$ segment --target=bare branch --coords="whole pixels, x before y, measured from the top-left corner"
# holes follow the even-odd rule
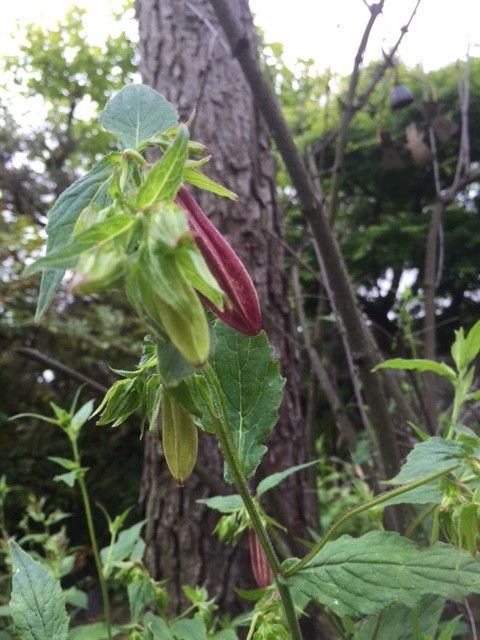
[[[103,397],[108,390],[108,388],[85,375],[65,365],[59,361],[46,355],[35,349],[27,347],[22,347],[17,349],[17,353],[21,356],[39,363],[49,368],[57,371],[63,374],[67,377],[77,381],[86,385],[92,389],[98,394]]]

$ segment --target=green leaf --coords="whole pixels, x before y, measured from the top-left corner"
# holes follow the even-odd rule
[[[63,192],[49,212],[47,228],[48,239],[46,255],[67,245],[72,235],[76,221],[81,212],[89,205],[96,204],[100,207],[105,206],[109,199],[108,192],[108,187],[112,177],[114,165],[122,157],[117,153],[112,153],[94,166],[92,170],[72,184],[68,189]],[[55,270],[47,269],[42,276],[36,314],[37,323],[47,310],[62,279],[65,271],[64,269]]]
[[[20,640],[63,640],[67,639],[69,621],[65,608],[65,597],[62,591],[59,581],[54,578],[48,569],[25,553],[12,539],[10,547],[13,574],[11,599],[9,604],[15,630]]]
[[[476,358],[480,351],[480,319],[473,326],[468,333],[466,337],[463,351],[464,357],[464,366],[466,366]]]
[[[64,591],[66,603],[77,608],[87,610],[88,608],[88,598],[86,593],[82,590],[74,586],[72,586]]]
[[[63,468],[68,470],[71,471],[75,469],[78,469],[79,465],[78,464],[75,460],[68,459],[61,457],[53,456],[49,456],[48,459],[57,464]]]
[[[243,503],[240,495],[236,494],[224,496],[215,496],[210,498],[202,499],[197,500],[198,503],[203,504],[210,508],[226,514],[243,508]]]
[[[193,287],[206,298],[213,303],[217,309],[223,310],[224,306],[224,293],[218,284],[215,278],[210,271],[203,257],[196,246],[181,247],[176,256],[177,262],[186,278]]]
[[[75,259],[94,248],[110,242],[130,230],[136,222],[134,217],[130,215],[119,214],[93,225],[88,229],[75,236],[73,240],[65,246],[56,250],[48,252],[44,257],[40,258],[30,265],[25,270],[25,274],[30,274],[47,269],[67,269],[75,263]]]
[[[136,149],[155,135],[166,131],[177,123],[177,114],[172,105],[159,93],[144,85],[132,84],[125,87],[112,98],[101,113],[99,119],[103,128],[115,135],[122,147]]]
[[[163,200],[169,202],[174,200],[175,196],[183,181],[184,168],[187,158],[187,154],[189,135],[187,127],[182,124],[178,127],[178,132],[173,142],[162,157],[153,167],[149,172],[138,191],[137,200],[137,206],[140,210],[144,210],[155,203]]]
[[[127,590],[132,622],[137,622],[145,608],[155,601],[155,592],[150,580],[144,578],[140,578],[134,580],[128,584]]]
[[[405,463],[398,474],[387,482],[390,484],[401,484],[422,478],[432,473],[443,470],[452,469],[459,465],[461,460],[467,457],[468,452],[460,443],[449,440],[445,440],[439,437],[432,437],[427,441],[417,444],[408,455]]]
[[[464,551],[449,545],[438,543],[430,547],[421,549],[412,542],[395,533],[374,531],[356,539],[347,535],[326,544],[309,565],[287,579],[287,584],[301,591],[307,596],[327,606],[339,617],[375,614],[391,604],[398,603],[411,608],[415,606],[421,597],[430,594],[460,601],[470,593],[480,593],[480,562]],[[281,565],[285,568],[292,565],[290,559]]]
[[[275,487],[285,479],[291,475],[316,464],[320,461],[318,460],[312,461],[291,467],[283,471],[272,474],[264,478],[258,485],[256,493],[258,497],[267,491]]]
[[[190,376],[196,371],[196,368],[183,357],[175,346],[170,342],[162,341],[158,341],[157,353],[158,357],[158,371],[162,384],[167,387],[173,387],[179,384],[181,381]]]
[[[199,619],[184,619],[176,621],[171,627],[171,631],[176,639],[177,640],[206,640],[207,637],[205,623]]]
[[[237,453],[243,473],[248,478],[254,473],[266,450],[262,443],[270,434],[278,418],[277,412],[282,400],[284,380],[280,374],[279,364],[275,361],[273,351],[264,332],[254,337],[249,337],[239,333],[220,322],[215,322],[216,344],[211,363],[219,380],[226,399],[226,408],[231,437]],[[225,467],[225,478],[232,483],[230,471]],[[204,416],[206,430],[211,422],[210,417]]]
[[[116,542],[111,546],[106,547],[101,550],[101,557],[102,561],[117,562],[122,561],[130,557],[130,556],[134,550],[138,540],[139,540],[141,531],[145,523],[145,519],[120,533]]]
[[[442,598],[430,595],[421,599],[417,606],[412,609],[398,604],[391,605],[379,614],[367,618],[361,625],[360,630],[354,635],[354,640],[392,640],[411,640],[416,637],[423,638],[429,634],[433,637],[437,630],[438,624],[445,604]]]
[[[160,617],[148,612],[144,617],[143,621],[145,628],[153,634],[154,640],[175,640],[166,622]]]
[[[83,426],[88,420],[92,413],[94,404],[92,399],[80,407],[77,412],[73,416],[71,422],[71,428],[73,429],[74,433],[78,434]]]
[[[57,482],[63,482],[72,489],[80,474],[84,475],[88,468],[86,467],[81,467],[77,469],[63,474],[61,474],[54,476],[53,480]]]
[[[214,181],[199,171],[195,168],[190,166],[185,168],[184,176],[183,177],[185,182],[204,190],[214,193],[220,196],[228,198],[231,200],[236,201],[238,198],[237,194],[231,191],[222,185]]]
[[[452,382],[457,378],[456,374],[454,370],[446,364],[424,359],[410,359],[396,358],[387,360],[375,367],[372,371],[377,371],[385,368],[407,370],[414,370],[422,372],[432,372],[447,378]]]
[[[382,503],[382,508],[398,504],[415,504],[419,505],[428,504],[441,504],[443,497],[443,493],[440,488],[440,483],[438,480],[431,483],[426,484],[389,499]]]
[[[102,621],[97,623],[82,625],[71,629],[67,640],[108,640],[108,630],[106,625]],[[114,637],[120,634],[121,630],[115,627],[112,627],[112,634]]]

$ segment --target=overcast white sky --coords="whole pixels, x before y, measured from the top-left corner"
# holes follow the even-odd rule
[[[276,0],[250,0],[250,5],[256,16],[257,23],[264,29],[268,41],[281,41],[284,45],[288,61],[292,62],[298,57],[313,57],[320,69],[330,67],[335,71],[346,73],[350,70],[354,54],[369,13],[361,0],[296,0],[292,2]],[[401,56],[405,64],[414,65],[421,62],[426,70],[438,67],[464,56],[470,42],[472,55],[480,55],[480,0],[422,0],[414,22],[402,45]],[[15,39],[9,36],[16,31],[16,20],[52,24],[73,3],[88,9],[87,28],[93,44],[101,43],[105,29],[112,30],[109,15],[111,3],[118,6],[120,0],[47,0],[14,0],[2,2],[0,29],[0,54],[15,51]],[[378,58],[382,48],[388,49],[398,36],[399,28],[406,22],[416,0],[386,0],[384,14],[378,20],[367,51],[367,59]],[[126,21],[125,28],[135,28]]]

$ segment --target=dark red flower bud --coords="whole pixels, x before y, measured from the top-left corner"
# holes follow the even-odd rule
[[[404,85],[396,84],[393,88],[391,92],[390,99],[390,105],[392,110],[398,110],[404,108],[408,106],[414,102],[414,98],[412,93],[409,88]]]
[[[261,312],[257,293],[250,277],[243,264],[232,248],[210,221],[188,190],[182,186],[177,194],[176,201],[186,212],[188,221],[195,238],[197,245],[211,272],[226,295],[225,310],[218,310],[210,301],[204,299],[205,304],[222,320],[231,327],[247,335],[253,336],[259,333],[262,328]]]
[[[258,587],[264,589],[270,586],[273,580],[272,572],[267,560],[265,553],[254,529],[248,529],[248,539],[250,559],[253,574]]]

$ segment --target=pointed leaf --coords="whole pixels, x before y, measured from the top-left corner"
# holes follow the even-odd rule
[[[465,366],[467,365],[476,358],[480,351],[480,321],[479,319],[470,330],[467,335],[465,340],[464,349],[464,362]]]
[[[291,475],[316,464],[320,461],[318,460],[312,461],[291,467],[283,471],[272,474],[264,478],[258,485],[256,495],[259,496],[280,484],[282,481]]]
[[[193,167],[190,166],[185,168],[184,177],[184,181],[199,188],[216,194],[220,196],[228,198],[231,200],[236,201],[238,198],[237,194],[231,191],[222,185],[214,181]]]
[[[468,553],[449,545],[439,543],[427,548],[419,548],[412,542],[394,533],[374,531],[356,539],[347,535],[326,544],[309,565],[285,580],[291,587],[300,590],[307,596],[327,606],[338,616],[356,616],[374,614],[395,602],[413,608],[422,596],[429,594],[460,601],[470,593],[480,593],[480,562]],[[291,565],[291,559],[283,563],[284,569]]]
[[[413,359],[394,358],[385,361],[374,368],[373,371],[375,371],[386,368],[393,369],[410,370],[414,370],[422,372],[428,371],[447,378],[453,382],[456,378],[456,374],[454,370],[446,364],[424,359]]]
[[[166,131],[177,123],[177,115],[172,105],[159,93],[144,85],[133,84],[125,87],[110,100],[100,115],[99,120],[104,129],[114,134],[122,147],[136,149],[155,135]]]
[[[215,496],[210,498],[197,500],[198,503],[205,505],[210,508],[226,514],[243,508],[243,502],[239,494],[233,494],[232,495],[220,496]]]
[[[48,217],[47,231],[48,237],[46,255],[64,247],[70,241],[77,218],[86,207],[92,204],[97,204],[101,209],[109,202],[108,190],[115,163],[122,157],[117,152],[106,157],[89,172],[75,182],[61,194],[50,211]],[[51,303],[64,274],[65,269],[53,270],[49,269],[44,271],[41,282],[36,314],[36,321],[39,321]]]
[[[69,621],[65,608],[65,597],[62,591],[59,581],[54,578],[48,569],[38,562],[34,560],[12,540],[10,546],[13,574],[11,599],[9,604],[15,630],[20,640],[66,640],[68,632]]]
[[[137,207],[141,210],[148,208],[155,203],[163,200],[169,202],[174,200],[176,194],[182,183],[185,164],[187,158],[187,154],[189,134],[186,126],[182,124],[178,127],[178,132],[173,142],[162,157],[153,167],[146,176],[145,180],[138,190],[137,201]]]

